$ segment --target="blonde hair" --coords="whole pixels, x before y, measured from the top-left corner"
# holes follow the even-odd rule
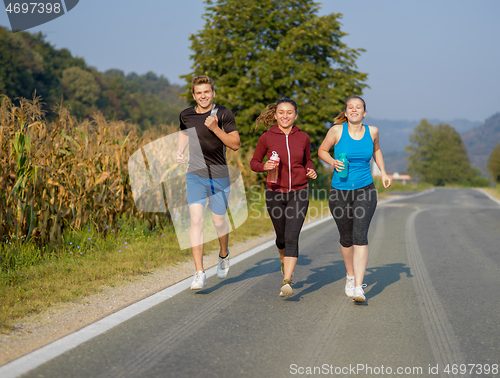
[[[211,86],[212,91],[214,91],[214,83],[212,79],[208,76],[206,75],[202,75],[193,78],[191,84],[191,89],[193,94],[195,86],[205,84],[210,84]]]
[[[298,109],[297,105],[295,101],[286,97],[283,97],[275,103],[269,104],[261,113],[256,120],[256,124],[255,128],[257,129],[259,124],[263,123],[268,128],[276,123],[275,115],[278,105],[282,103],[289,103],[293,105],[295,109],[296,113],[298,113]]]
[[[348,102],[353,99],[358,99],[362,101],[363,103],[364,109],[366,112],[366,104],[364,100],[360,96],[354,95],[355,96],[348,97],[345,102],[344,109],[342,112],[337,115],[334,119],[334,124],[342,124],[347,122],[348,121],[346,116],[345,115],[345,114],[347,107]]]

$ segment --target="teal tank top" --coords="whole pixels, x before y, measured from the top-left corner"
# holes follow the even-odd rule
[[[364,187],[372,183],[373,179],[370,168],[370,163],[373,153],[373,141],[368,126],[363,125],[365,130],[362,138],[359,140],[352,139],[348,131],[348,124],[344,123],[341,137],[339,141],[334,147],[335,160],[338,160],[340,153],[345,153],[349,163],[349,170],[346,178],[340,178],[335,168],[331,183],[333,188],[341,190],[352,190]]]

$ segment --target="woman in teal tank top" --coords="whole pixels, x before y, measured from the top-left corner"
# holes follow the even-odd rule
[[[363,99],[357,95],[346,99],[344,111],[337,116],[318,151],[318,157],[335,168],[331,183],[329,202],[330,210],[339,230],[340,236],[340,247],[343,257],[347,273],[345,289],[345,293],[348,297],[352,297],[355,303],[361,303],[365,302],[363,281],[368,258],[368,242],[367,238],[369,226],[377,205],[377,196],[370,168],[370,161],[372,156],[381,172],[383,186],[387,189],[392,183],[385,170],[382,153],[379,144],[379,133],[377,127],[364,125],[363,120],[366,115],[366,105]],[[340,154],[345,154],[348,162],[346,167],[340,159]],[[334,157],[328,152],[334,147]]]

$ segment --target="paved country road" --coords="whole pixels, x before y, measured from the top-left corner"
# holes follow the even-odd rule
[[[209,278],[205,289],[195,293],[187,289],[78,346],[27,372],[23,377],[268,377],[313,376],[476,377],[500,377],[500,205],[479,191],[471,189],[438,189],[404,198],[378,205],[370,230],[369,261],[365,278],[367,303],[356,306],[343,292],[345,272],[340,251],[336,227],[332,219],[301,232],[300,255],[294,277],[294,295],[285,300],[278,296],[282,278],[276,248],[272,246],[232,266],[227,279]]]

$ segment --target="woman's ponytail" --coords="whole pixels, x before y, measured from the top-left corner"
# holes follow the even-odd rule
[[[273,125],[274,125],[276,121],[275,117],[276,107],[276,103],[272,103],[267,106],[261,113],[256,120],[256,129],[258,128],[259,124],[264,123],[267,129],[268,128]]]

